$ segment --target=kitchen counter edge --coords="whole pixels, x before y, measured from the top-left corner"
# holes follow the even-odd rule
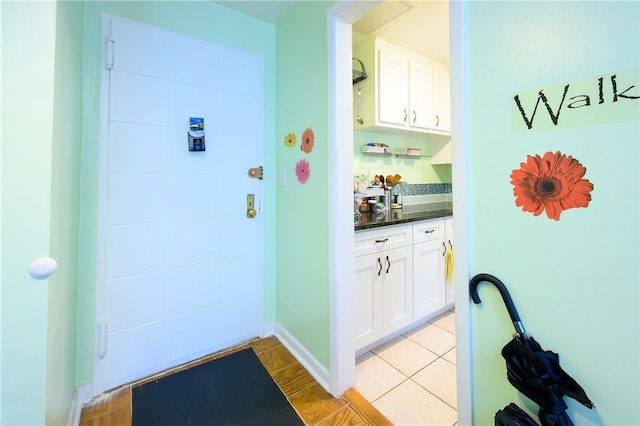
[[[385,213],[372,218],[370,214],[362,213],[359,221],[353,225],[355,232],[370,229],[420,221],[434,219],[449,217],[453,216],[452,203],[429,203],[402,207],[402,209],[392,210],[389,214]]]

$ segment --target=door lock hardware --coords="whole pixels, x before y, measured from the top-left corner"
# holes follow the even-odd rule
[[[257,211],[255,209],[254,198],[254,194],[247,194],[247,217],[249,218],[253,218],[257,215]]]
[[[263,166],[259,166],[259,167],[250,168],[248,171],[248,175],[253,178],[256,178],[262,180],[263,178]]]

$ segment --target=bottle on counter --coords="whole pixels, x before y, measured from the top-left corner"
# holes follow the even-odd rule
[[[391,209],[391,203],[392,193],[391,189],[386,189],[384,199],[385,197],[384,205],[386,209],[386,211],[390,211]]]

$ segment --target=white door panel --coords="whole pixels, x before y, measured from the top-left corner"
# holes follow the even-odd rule
[[[211,218],[171,222],[168,225],[167,246],[167,268],[173,268],[216,261],[219,241],[218,228],[218,220]]]
[[[112,39],[117,41],[116,54],[114,58],[114,64],[118,70],[127,71],[153,76],[165,78],[169,77],[169,56],[170,36],[166,32],[150,26],[127,20],[112,20]]]
[[[215,128],[214,124],[218,115],[218,101],[219,95],[217,90],[196,85],[179,82],[171,82],[169,86],[169,125],[179,127],[184,133],[190,117],[204,117],[205,131],[213,130]]]
[[[253,181],[245,181],[248,169],[260,165],[262,160],[261,151],[256,151],[256,143],[262,140],[262,136],[229,132],[206,131],[206,151],[197,153],[191,153],[186,150],[187,145],[186,132],[184,128],[173,127],[166,130],[169,134],[168,153],[169,173],[176,174],[184,173],[191,174],[206,174],[216,176],[234,174],[241,176],[244,183],[258,187],[260,183]],[[232,157],[234,161],[229,161]]]
[[[171,269],[167,271],[166,308],[166,315],[169,317],[212,307],[216,302],[217,284],[218,276],[217,278],[218,263],[207,263],[178,268]]]
[[[217,187],[217,191],[215,197],[218,201],[217,206],[218,213],[222,217],[242,215],[248,222],[252,221],[252,219],[246,219],[247,194],[257,194],[258,188],[253,185],[248,185],[241,181],[245,179],[245,176],[229,175],[221,179],[222,184]],[[259,205],[255,208],[259,211]]]
[[[218,75],[219,71],[219,61],[218,59],[220,47],[204,41],[196,40],[189,37],[175,36],[170,39],[170,77],[172,80],[209,87],[219,87]]]
[[[223,304],[240,299],[249,297],[260,292],[259,283],[260,283],[258,274],[253,266],[256,260],[254,256],[230,259],[215,263],[215,271],[217,282],[215,289],[215,300],[216,304]]]
[[[146,222],[153,222],[165,220],[167,215],[167,177],[163,174],[111,174],[109,178],[107,199],[108,211],[108,225],[128,224]]]
[[[259,327],[260,321],[258,313],[261,312],[261,300],[257,297],[251,297],[220,305],[215,308],[213,325],[215,342],[215,347],[226,347],[232,344],[238,340],[245,340],[254,336],[256,327]]]
[[[245,217],[225,217],[219,219],[219,232],[218,237],[220,242],[224,242],[218,248],[219,255],[218,260],[258,254],[260,249],[255,243],[259,230],[258,222]]]
[[[93,389],[96,393],[196,358],[260,334],[262,325],[262,248],[261,181],[248,176],[247,169],[261,165],[263,148],[263,59],[258,56],[107,15],[102,28],[113,28],[114,68],[103,72],[103,92],[107,98],[102,103],[101,163],[99,181],[99,235],[97,277],[96,323],[108,322],[108,349],[104,356],[97,355]],[[187,134],[190,117],[204,117],[206,151],[188,152]],[[252,219],[246,217],[248,193],[254,194],[258,216]],[[140,58],[133,56],[140,49]]]
[[[109,325],[109,331],[113,332],[159,320],[165,316],[165,290],[167,279],[165,272],[154,272],[152,273],[140,274],[108,280],[106,284],[106,305],[107,309],[105,319]]]
[[[256,134],[260,131],[259,127],[261,120],[258,120],[260,109],[259,100],[257,96],[221,91],[219,94],[219,101],[220,105],[224,105],[224,108],[220,107],[215,121],[215,125],[214,129],[218,131],[233,133]]]
[[[168,169],[168,137],[166,128],[160,126],[132,123],[111,122],[109,129],[108,165],[110,173],[166,173]]]
[[[237,167],[240,167],[240,173],[244,175],[250,167],[255,167],[259,165],[260,157],[259,153],[254,151],[255,141],[256,135],[251,135],[235,133],[212,132],[210,141],[206,143],[211,145],[215,153],[212,159],[212,169],[222,174],[238,173]],[[236,159],[237,166],[227,160],[230,156]]]
[[[106,279],[162,270],[166,264],[167,230],[165,223],[146,223],[127,225],[110,226],[107,231],[106,258]]]
[[[214,333],[212,332],[214,321],[214,309],[210,308],[202,311],[192,312],[165,320],[166,321],[165,350],[165,362],[168,363],[186,358],[192,354],[202,354],[209,348],[214,347]]]
[[[163,338],[157,338],[165,335],[165,322],[156,322],[144,326],[131,328],[109,334],[108,351],[101,363],[102,375],[102,387],[109,388],[114,386],[121,382],[126,382],[139,375],[156,370],[164,364],[164,354],[165,342]]]
[[[112,70],[111,74],[110,89],[110,120],[128,122],[161,125],[166,125],[168,109],[169,82],[165,79],[155,78]]]
[[[215,175],[210,175],[174,174],[169,176],[167,203],[168,212],[167,217],[170,220],[182,220],[209,217],[213,211],[217,211],[217,205],[219,202],[217,194],[218,180]]]
[[[254,55],[221,46],[219,53],[220,63],[225,64],[225,67],[221,67],[219,72],[220,86],[227,90],[241,93],[252,94],[261,92],[263,83],[261,75],[255,72],[256,69],[261,67],[260,59]]]

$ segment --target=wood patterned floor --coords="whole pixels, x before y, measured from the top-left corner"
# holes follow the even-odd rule
[[[392,426],[392,423],[388,420],[354,389],[350,389],[340,397],[334,397],[326,392],[276,337],[272,337],[259,339],[223,352],[206,357],[185,365],[117,389],[90,402],[83,407],[79,426],[125,426],[131,424],[132,402],[132,387],[224,356],[236,351],[252,347],[260,360],[307,426],[349,425]]]

